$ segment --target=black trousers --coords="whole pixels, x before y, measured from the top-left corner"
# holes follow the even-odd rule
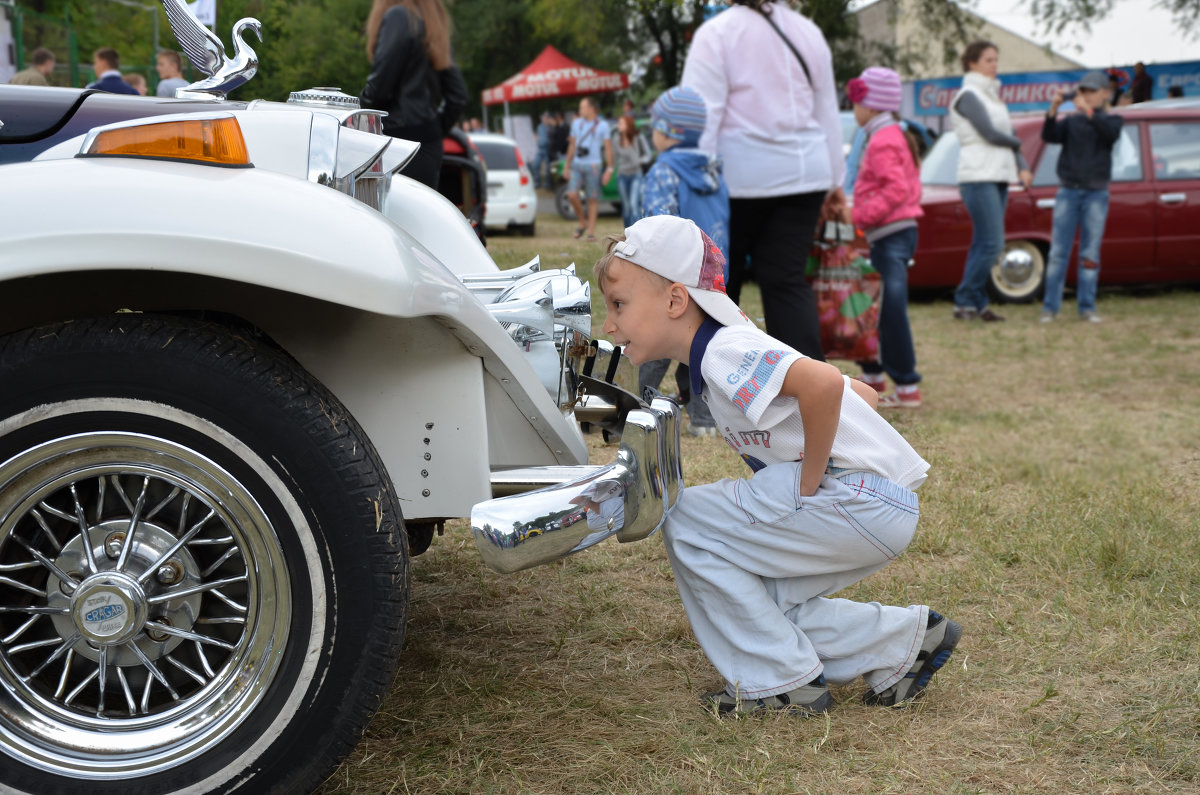
[[[730,278],[727,282],[727,294],[737,303],[748,264],[753,278],[761,289],[767,333],[811,358],[824,361],[815,296],[804,273],[826,191],[761,198],[731,198]]]

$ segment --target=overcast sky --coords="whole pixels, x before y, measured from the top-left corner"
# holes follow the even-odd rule
[[[1189,39],[1176,31],[1169,13],[1153,6],[1148,0],[1116,0],[1113,13],[1104,21],[1093,24],[1089,33],[1076,29],[1067,30],[1059,40],[1034,26],[1026,7],[1015,0],[977,0],[970,8],[994,23],[1042,44],[1047,44],[1065,56],[1081,62],[1085,67],[1102,67],[1128,65],[1140,60],[1148,64],[1177,61],[1200,60],[1200,40]]]

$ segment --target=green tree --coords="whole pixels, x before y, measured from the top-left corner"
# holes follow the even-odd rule
[[[858,54],[861,65],[874,64],[891,67],[903,73],[934,67],[942,67],[955,74],[959,68],[959,58],[965,46],[977,36],[975,17],[969,16],[966,7],[950,0],[917,0],[911,4],[892,3],[888,8],[889,21],[895,23],[897,15],[904,12],[916,14],[926,35],[920,40],[890,46],[878,42],[864,43]]]
[[[582,3],[571,0],[456,0],[450,7],[454,23],[453,39],[456,58],[469,91],[468,115],[479,115],[482,91],[499,83],[522,70],[550,43],[573,60],[602,70],[623,71],[629,60],[628,54],[634,42],[620,3],[610,0]],[[567,108],[576,101],[570,99],[540,103],[538,109],[549,107]]]
[[[336,87],[351,95],[358,95],[370,70],[365,50],[365,21],[371,5],[370,0],[264,0],[259,19],[263,24],[263,44],[253,43],[260,60],[259,75],[243,89],[254,92],[253,96],[285,102],[290,92],[318,86]],[[234,0],[224,0],[218,22],[218,30],[228,30],[236,21],[234,14],[225,15],[225,4],[233,5]]]
[[[481,115],[481,92],[523,69],[540,51],[541,43],[533,40],[533,26],[528,3],[523,0],[459,0],[451,6],[454,28],[452,37],[455,59],[463,74],[468,91],[467,116]]]
[[[1116,3],[1124,0],[1022,0],[1022,4],[1027,6],[1033,14],[1050,32],[1059,33],[1068,28],[1078,27],[1088,31],[1091,23],[1108,15]],[[1200,31],[1200,0],[1154,0],[1152,5],[1170,11],[1176,25],[1182,30],[1195,34]],[[1140,4],[1145,0],[1137,0]]]
[[[145,74],[154,60],[153,36],[155,15],[161,13],[150,0],[141,2],[106,0],[22,0],[18,5],[23,9],[29,9],[46,18],[68,21],[75,35],[80,68],[78,78],[82,85],[94,78],[91,70],[92,54],[97,48],[110,47],[118,51],[123,71],[137,70]],[[66,63],[69,53],[65,51],[66,41],[58,30],[51,31],[52,26],[40,20],[33,29],[26,31],[26,46],[39,46],[45,44],[55,49],[57,58]],[[174,40],[166,26],[164,15],[159,40],[169,45]]]

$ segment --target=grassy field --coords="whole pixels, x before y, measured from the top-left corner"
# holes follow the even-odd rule
[[[455,525],[413,564],[412,618],[397,680],[358,748],[320,790],[324,793],[921,793],[1200,792],[1200,293],[1184,291],[1101,295],[1099,326],[1067,320],[1040,326],[1035,306],[1006,307],[1003,325],[953,322],[948,300],[919,303],[911,308],[925,407],[889,417],[933,467],[921,491],[922,519],[913,543],[900,560],[843,595],[895,604],[926,603],[964,624],[964,640],[917,707],[898,712],[861,705],[862,683],[835,689],[837,707],[824,718],[717,719],[696,706],[698,693],[722,684],[693,639],[658,536],[626,546],[611,541],[557,564],[503,577],[481,564],[465,521]],[[602,248],[570,239],[571,225],[543,215],[537,238],[492,237],[488,248],[503,268],[540,253],[545,268],[576,261],[586,276]],[[719,439],[684,439],[684,472],[690,484],[749,472]],[[594,458],[608,461],[616,450],[592,440]],[[618,231],[619,219],[607,217],[599,232]],[[743,303],[753,318],[758,310],[752,295]]]

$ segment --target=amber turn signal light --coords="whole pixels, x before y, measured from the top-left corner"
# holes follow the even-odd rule
[[[247,166],[251,164],[240,126],[233,116],[217,118],[193,119],[177,119],[147,122],[99,131],[84,154],[159,158],[231,166]]]

